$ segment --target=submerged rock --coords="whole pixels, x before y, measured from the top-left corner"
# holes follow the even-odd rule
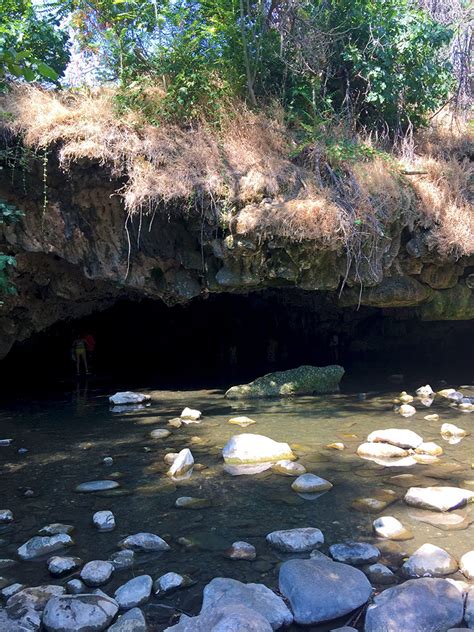
[[[170,550],[170,546],[161,538],[155,534],[142,532],[127,537],[121,541],[120,546],[127,549],[149,551],[165,551]]]
[[[440,432],[442,436],[450,437],[450,436],[463,438],[468,434],[465,429],[460,428],[453,424],[448,423],[444,423],[441,427]]]
[[[458,569],[458,565],[455,559],[445,550],[427,542],[417,549],[402,566],[401,571],[404,576],[413,578],[424,577],[441,577],[455,573]]]
[[[66,534],[70,534],[74,531],[74,526],[61,523],[52,523],[40,529],[38,533],[41,536],[51,536],[63,533]]]
[[[363,569],[368,578],[371,583],[379,585],[389,585],[393,584],[397,582],[397,578],[390,568],[380,563],[376,563],[368,566]]]
[[[58,534],[53,536],[35,536],[22,545],[17,551],[18,556],[23,560],[29,560],[52,553],[65,547],[72,546],[74,543],[70,536],[66,534]]]
[[[409,452],[406,450],[391,444],[383,443],[369,443],[362,443],[357,449],[357,454],[361,457],[370,459],[373,458],[380,458],[384,459],[401,458],[409,456]]]
[[[116,602],[105,595],[89,594],[79,594],[54,597],[47,603],[43,615],[43,624],[47,632],[100,632],[110,626],[118,611],[118,606]]]
[[[179,498],[175,501],[175,505],[177,508],[190,509],[198,509],[211,507],[212,503],[209,499],[184,496]]]
[[[372,545],[367,543],[349,542],[333,544],[329,547],[329,551],[334,561],[359,566],[357,565],[371,564],[377,562],[381,555],[379,549]]]
[[[247,427],[256,423],[257,422],[248,417],[244,416],[237,416],[239,417],[234,417],[230,419],[229,419],[228,423],[233,425],[237,425],[241,427]]]
[[[246,542],[242,541],[236,541],[229,548],[224,551],[224,556],[230,559],[237,560],[254,560],[256,557],[256,550],[254,546]]]
[[[118,392],[113,395],[109,397],[109,402],[114,405],[135,404],[140,404],[144,402],[150,401],[151,397],[148,395],[141,393],[137,393],[129,391],[123,392]]]
[[[134,608],[124,613],[108,630],[108,632],[147,632],[147,627],[145,618],[142,612],[139,608]]]
[[[474,500],[474,492],[456,487],[428,487],[424,488],[418,487],[412,487],[407,492],[404,499],[407,504],[411,506],[426,509],[434,510],[442,512],[461,507]]]
[[[193,617],[182,615],[178,624],[166,628],[164,632],[233,632],[238,630],[240,632],[272,632],[273,628],[264,616],[242,604],[232,604],[229,605],[203,611],[199,616]]]
[[[48,570],[53,576],[58,577],[62,576],[75,570],[82,565],[82,559],[75,557],[68,557],[54,556],[48,560]]]
[[[431,511],[424,509],[414,509],[409,512],[410,518],[425,523],[446,531],[459,530],[466,529],[474,520],[474,518],[469,517],[469,515],[461,515],[455,512],[443,513],[435,511]]]
[[[293,490],[299,493],[318,493],[330,490],[334,486],[330,482],[320,477],[313,474],[306,473],[300,476],[293,482],[291,486]]]
[[[398,586],[387,589],[375,597],[373,604],[369,605],[366,616],[365,625],[365,632],[445,632],[451,627],[459,626],[463,618],[463,598],[458,589],[445,579],[424,578],[422,579],[410,580]]]
[[[75,489],[76,492],[83,493],[89,493],[103,491],[111,490],[119,487],[120,486],[118,482],[113,480],[98,480],[96,481],[90,481],[79,484]]]
[[[231,465],[241,465],[259,463],[270,463],[282,460],[294,460],[295,456],[287,443],[279,443],[268,437],[256,434],[240,434],[232,437],[225,446],[222,453],[225,462]]]
[[[129,549],[125,549],[114,553],[110,556],[109,560],[113,565],[115,570],[120,570],[125,569],[132,568],[135,562],[135,552]]]
[[[443,454],[443,448],[437,444],[433,442],[422,442],[415,450],[416,453],[422,455],[435,456],[439,456]]]
[[[339,388],[339,383],[344,373],[343,367],[336,365],[331,365],[324,367],[318,367],[305,365],[291,370],[270,373],[247,384],[232,387],[226,392],[225,398],[232,399],[259,398],[305,394],[338,392]]]
[[[368,580],[362,571],[345,564],[318,557],[308,560],[290,560],[282,564],[279,575],[279,590],[289,601],[294,614],[295,622],[301,625],[314,625],[318,623],[338,618],[349,613],[367,602],[372,592],[372,588]]]
[[[6,524],[12,522],[14,518],[13,515],[12,511],[7,509],[1,509],[0,512],[0,524]]]
[[[394,491],[387,489],[375,489],[372,495],[373,496],[357,498],[351,503],[351,507],[357,511],[376,513],[383,510],[399,499],[399,495]]]
[[[306,473],[306,468],[300,463],[288,460],[282,460],[276,462],[272,467],[272,471],[277,474],[294,477],[299,476]]]
[[[153,589],[156,595],[159,596],[163,594],[171,592],[180,588],[184,587],[190,583],[190,579],[179,574],[174,572],[168,572],[160,577],[155,581],[153,585]]]
[[[154,430],[150,432],[150,438],[155,439],[163,439],[169,437],[172,433],[168,430],[163,428],[159,428]]]
[[[152,578],[148,575],[141,575],[130,580],[117,589],[114,594],[114,598],[121,610],[127,610],[141,605],[147,602],[150,597],[153,583]]]
[[[324,538],[323,534],[319,529],[310,527],[298,528],[286,530],[280,530],[269,533],[266,537],[266,541],[273,547],[283,552],[295,553],[308,552],[324,543]]]

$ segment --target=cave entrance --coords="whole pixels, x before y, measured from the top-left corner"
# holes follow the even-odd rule
[[[470,321],[420,322],[410,309],[337,308],[333,296],[294,290],[267,290],[246,295],[222,294],[194,301],[184,306],[169,307],[160,301],[152,300],[133,301],[123,300],[106,310],[75,321],[61,322],[15,347],[0,365],[3,381],[11,384],[68,382],[75,379],[70,350],[75,333],[92,333],[97,341],[93,361],[94,379],[112,382],[125,388],[147,385],[154,388],[177,388],[226,387],[232,384],[250,380],[269,371],[282,370],[304,364],[324,365],[337,361],[346,368],[345,385],[356,385],[358,380],[372,375],[373,386],[377,387],[392,374],[401,373],[416,380],[472,378],[473,341]]]

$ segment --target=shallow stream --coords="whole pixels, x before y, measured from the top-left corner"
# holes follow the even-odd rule
[[[109,558],[123,537],[141,531],[155,532],[171,544],[171,552],[140,556],[134,568],[115,572],[111,582],[102,588],[111,595],[117,586],[134,576],[148,572],[154,579],[169,571],[190,575],[197,584],[162,599],[153,598],[145,609],[152,630],[163,630],[175,612],[198,613],[204,584],[217,575],[249,582],[261,582],[276,589],[279,562],[287,557],[269,548],[264,536],[273,530],[309,526],[321,528],[326,539],[323,551],[332,543],[353,539],[372,542],[372,520],[379,515],[393,515],[412,531],[414,539],[394,545],[401,552],[411,553],[426,541],[443,547],[457,558],[473,547],[474,524],[462,530],[446,531],[415,519],[416,511],[403,503],[404,490],[389,477],[405,473],[434,477],[427,484],[446,484],[474,489],[473,434],[452,446],[440,437],[440,423],[449,422],[473,431],[474,414],[460,412],[438,397],[429,409],[414,401],[418,413],[406,420],[394,411],[393,402],[396,392],[369,393],[361,402],[356,393],[253,402],[231,402],[224,399],[222,390],[182,391],[143,391],[152,395],[152,405],[139,411],[111,413],[105,392],[81,385],[70,394],[50,399],[25,400],[4,405],[0,413],[0,438],[14,439],[10,447],[0,447],[0,508],[12,509],[16,521],[0,528],[0,558],[16,558],[16,549],[44,526],[57,521],[73,525],[75,545],[65,553],[81,557],[83,561]],[[221,449],[234,433],[256,433],[289,443],[306,469],[333,482],[334,488],[313,501],[301,499],[290,487],[293,479],[267,471],[251,476],[232,476],[224,472]],[[371,431],[389,427],[413,429],[427,441],[434,441],[445,449],[437,464],[406,467],[384,467],[358,457],[355,451]],[[0,571],[0,576],[29,585],[64,583],[73,576],[55,580],[50,577],[44,561],[22,562]],[[196,462],[206,467],[178,485],[167,479],[163,455],[189,446]],[[354,510],[351,505],[356,498],[370,496],[379,488],[395,490],[401,498],[380,514]],[[256,561],[230,561],[222,554],[235,540],[247,540],[257,548]],[[121,484],[118,489],[101,493],[83,494],[73,491],[80,482],[113,478]],[[175,429],[167,426],[167,421],[179,415],[185,405],[203,411],[202,422]],[[91,523],[94,511],[112,509],[118,526],[115,531],[99,534]],[[173,506],[179,495],[211,499],[213,506],[203,509],[178,509]],[[235,415],[247,415],[257,422],[245,430],[227,422]],[[172,434],[165,439],[150,439],[151,430],[167,427]],[[324,447],[333,442],[344,442],[344,451]],[[424,415],[438,413],[440,421],[425,421]],[[458,513],[474,516],[473,506]],[[103,464],[104,457],[113,457],[113,466]],[[338,626],[333,623],[313,630],[324,630]],[[189,539],[187,546],[177,542],[180,537]]]

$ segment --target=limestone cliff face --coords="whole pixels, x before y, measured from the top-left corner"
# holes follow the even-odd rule
[[[0,171],[0,198],[8,200],[24,211],[25,217],[18,225],[0,226],[0,251],[16,255],[18,264],[14,279],[19,295],[7,298],[0,310],[0,357],[4,357],[15,341],[20,341],[60,320],[79,317],[110,306],[119,299],[147,297],[160,299],[169,304],[182,303],[210,293],[229,292],[244,293],[269,288],[298,288],[309,291],[330,293],[335,306],[365,305],[383,308],[412,308],[412,315],[425,320],[474,319],[474,257],[446,261],[427,248],[429,234],[419,229],[414,231],[399,222],[390,225],[375,249],[366,254],[362,243],[361,256],[348,262],[346,252],[319,248],[309,241],[296,242],[281,238],[261,238],[259,234],[244,234],[240,228],[238,214],[227,227],[218,222],[211,211],[157,209],[153,214],[127,220],[120,196],[116,192],[121,183],[110,179],[106,169],[97,164],[77,164],[68,175],[53,167],[48,172],[46,205],[39,164],[25,177]],[[264,199],[260,211],[271,213],[275,203]]]

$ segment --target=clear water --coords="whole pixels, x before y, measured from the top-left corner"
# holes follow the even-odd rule
[[[286,557],[268,548],[264,536],[273,530],[307,526],[319,527],[326,536],[326,545],[349,539],[372,541],[371,522],[378,514],[361,513],[350,508],[354,498],[369,496],[378,488],[393,489],[402,497],[405,490],[392,484],[389,477],[399,473],[436,474],[439,464],[388,469],[356,456],[356,448],[373,430],[390,427],[411,428],[428,441],[435,441],[445,449],[440,464],[455,463],[462,467],[454,473],[442,475],[432,483],[473,487],[473,436],[469,436],[456,445],[450,445],[439,436],[440,423],[449,422],[470,430],[474,415],[457,411],[438,399],[429,410],[415,402],[418,413],[406,420],[393,411],[394,391],[370,395],[363,402],[354,395],[338,395],[243,403],[226,401],[221,390],[184,392],[152,391],[153,405],[140,411],[118,414],[110,412],[105,393],[81,387],[69,395],[53,399],[17,402],[4,406],[0,414],[0,438],[14,438],[11,447],[0,447],[1,484],[0,507],[13,510],[16,522],[0,528],[0,558],[15,557],[16,548],[52,521],[73,524],[76,545],[64,554],[80,556],[84,561],[109,558],[125,535],[141,531],[155,532],[171,543],[170,553],[141,556],[133,569],[117,571],[104,590],[110,593],[131,577],[147,572],[155,579],[168,570],[190,575],[197,584],[162,599],[153,598],[146,610],[152,630],[163,630],[175,612],[198,613],[203,586],[213,577],[223,576],[277,587],[278,565]],[[335,488],[313,501],[304,500],[291,490],[292,479],[267,472],[251,476],[231,476],[223,471],[221,448],[234,433],[253,432],[290,443],[307,470],[330,480]],[[474,524],[465,530],[445,531],[412,519],[411,510],[400,500],[381,513],[398,517],[414,533],[414,539],[395,546],[409,554],[426,541],[441,546],[457,557],[473,547]],[[195,472],[188,481],[175,485],[165,475],[164,454],[190,446],[196,462],[207,467]],[[50,577],[44,560],[24,562],[0,571],[1,576],[30,585],[65,582],[72,577],[55,580]],[[169,438],[154,441],[148,436],[152,429],[166,427],[167,421],[178,415],[186,405],[203,411],[203,422],[173,429]],[[258,556],[255,562],[227,560],[221,553],[235,540],[244,540],[256,545]],[[83,481],[116,478],[122,487],[109,493],[77,494],[73,489]],[[115,512],[117,530],[99,534],[92,524],[93,512],[107,508]],[[212,507],[198,510],[175,509],[175,498],[185,495],[212,499]],[[235,415],[246,415],[258,422],[246,430],[227,423]],[[326,449],[326,444],[341,440],[347,447],[342,451]],[[193,541],[193,548],[185,548],[177,542],[182,536]],[[422,417],[437,411],[441,420],[430,423]],[[114,466],[106,467],[101,460],[108,455],[114,458]],[[35,495],[25,498],[26,489],[32,489]],[[18,454],[19,447],[29,450],[25,455]],[[469,514],[469,508],[458,513]]]

